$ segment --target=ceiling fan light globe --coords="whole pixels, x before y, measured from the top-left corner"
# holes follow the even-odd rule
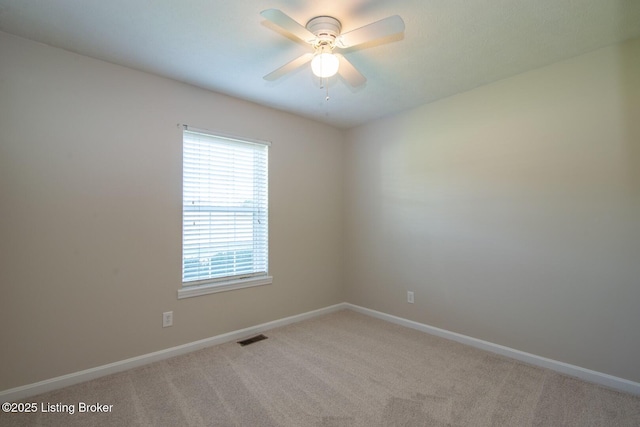
[[[323,78],[327,78],[332,76],[336,74],[338,70],[339,65],[339,61],[337,57],[331,53],[317,53],[313,58],[311,62],[312,72],[318,77]]]

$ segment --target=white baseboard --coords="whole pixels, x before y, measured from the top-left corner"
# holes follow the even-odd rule
[[[0,402],[15,401],[104,376],[184,354],[208,347],[248,337],[265,331],[347,308],[346,302],[335,305],[246,328],[178,346],[139,356],[81,371],[26,385],[6,390],[0,392]]]
[[[197,341],[101,366],[10,389],[0,392],[0,402],[15,401],[104,376],[184,354],[208,347],[240,339],[272,329],[334,312],[343,309],[348,309],[396,324],[455,341],[537,366],[545,368],[624,392],[640,395],[640,383],[635,382],[550,359],[431,326],[348,303],[340,303],[335,305],[269,322]]]
[[[635,382],[599,372],[547,358],[524,352],[518,350],[460,334],[395,316],[345,302],[346,307],[354,311],[433,335],[445,338],[520,361],[536,366],[545,368],[610,388],[640,396],[640,383]]]

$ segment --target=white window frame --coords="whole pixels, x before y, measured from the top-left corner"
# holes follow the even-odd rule
[[[182,187],[183,191],[182,204],[182,237],[181,254],[182,286],[178,291],[178,299],[192,297],[231,290],[271,284],[273,279],[268,273],[268,259],[269,255],[268,240],[268,207],[265,206],[266,210],[263,221],[267,222],[261,230],[266,234],[266,271],[253,273],[211,278],[200,280],[185,281],[185,212],[190,210],[189,204],[185,199],[185,177],[183,169],[183,176]],[[265,180],[266,197],[268,198],[268,149],[272,143],[269,142],[243,138],[182,125],[182,140],[183,168],[185,167],[185,137],[186,133],[199,134],[204,137],[224,141],[232,144],[266,146],[267,152],[267,160]],[[218,209],[211,206],[204,206],[205,211]]]

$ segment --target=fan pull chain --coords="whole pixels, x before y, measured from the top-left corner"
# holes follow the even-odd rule
[[[329,85],[328,78],[324,78],[320,77],[320,89],[324,89],[326,90],[326,94],[325,101],[327,101],[327,103],[330,99],[329,92]]]

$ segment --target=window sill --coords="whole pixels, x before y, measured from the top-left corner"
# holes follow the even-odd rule
[[[217,282],[206,284],[190,286],[185,286],[178,290],[178,299],[193,297],[232,290],[258,286],[272,284],[272,276],[265,276],[263,277],[242,279],[224,282]]]

